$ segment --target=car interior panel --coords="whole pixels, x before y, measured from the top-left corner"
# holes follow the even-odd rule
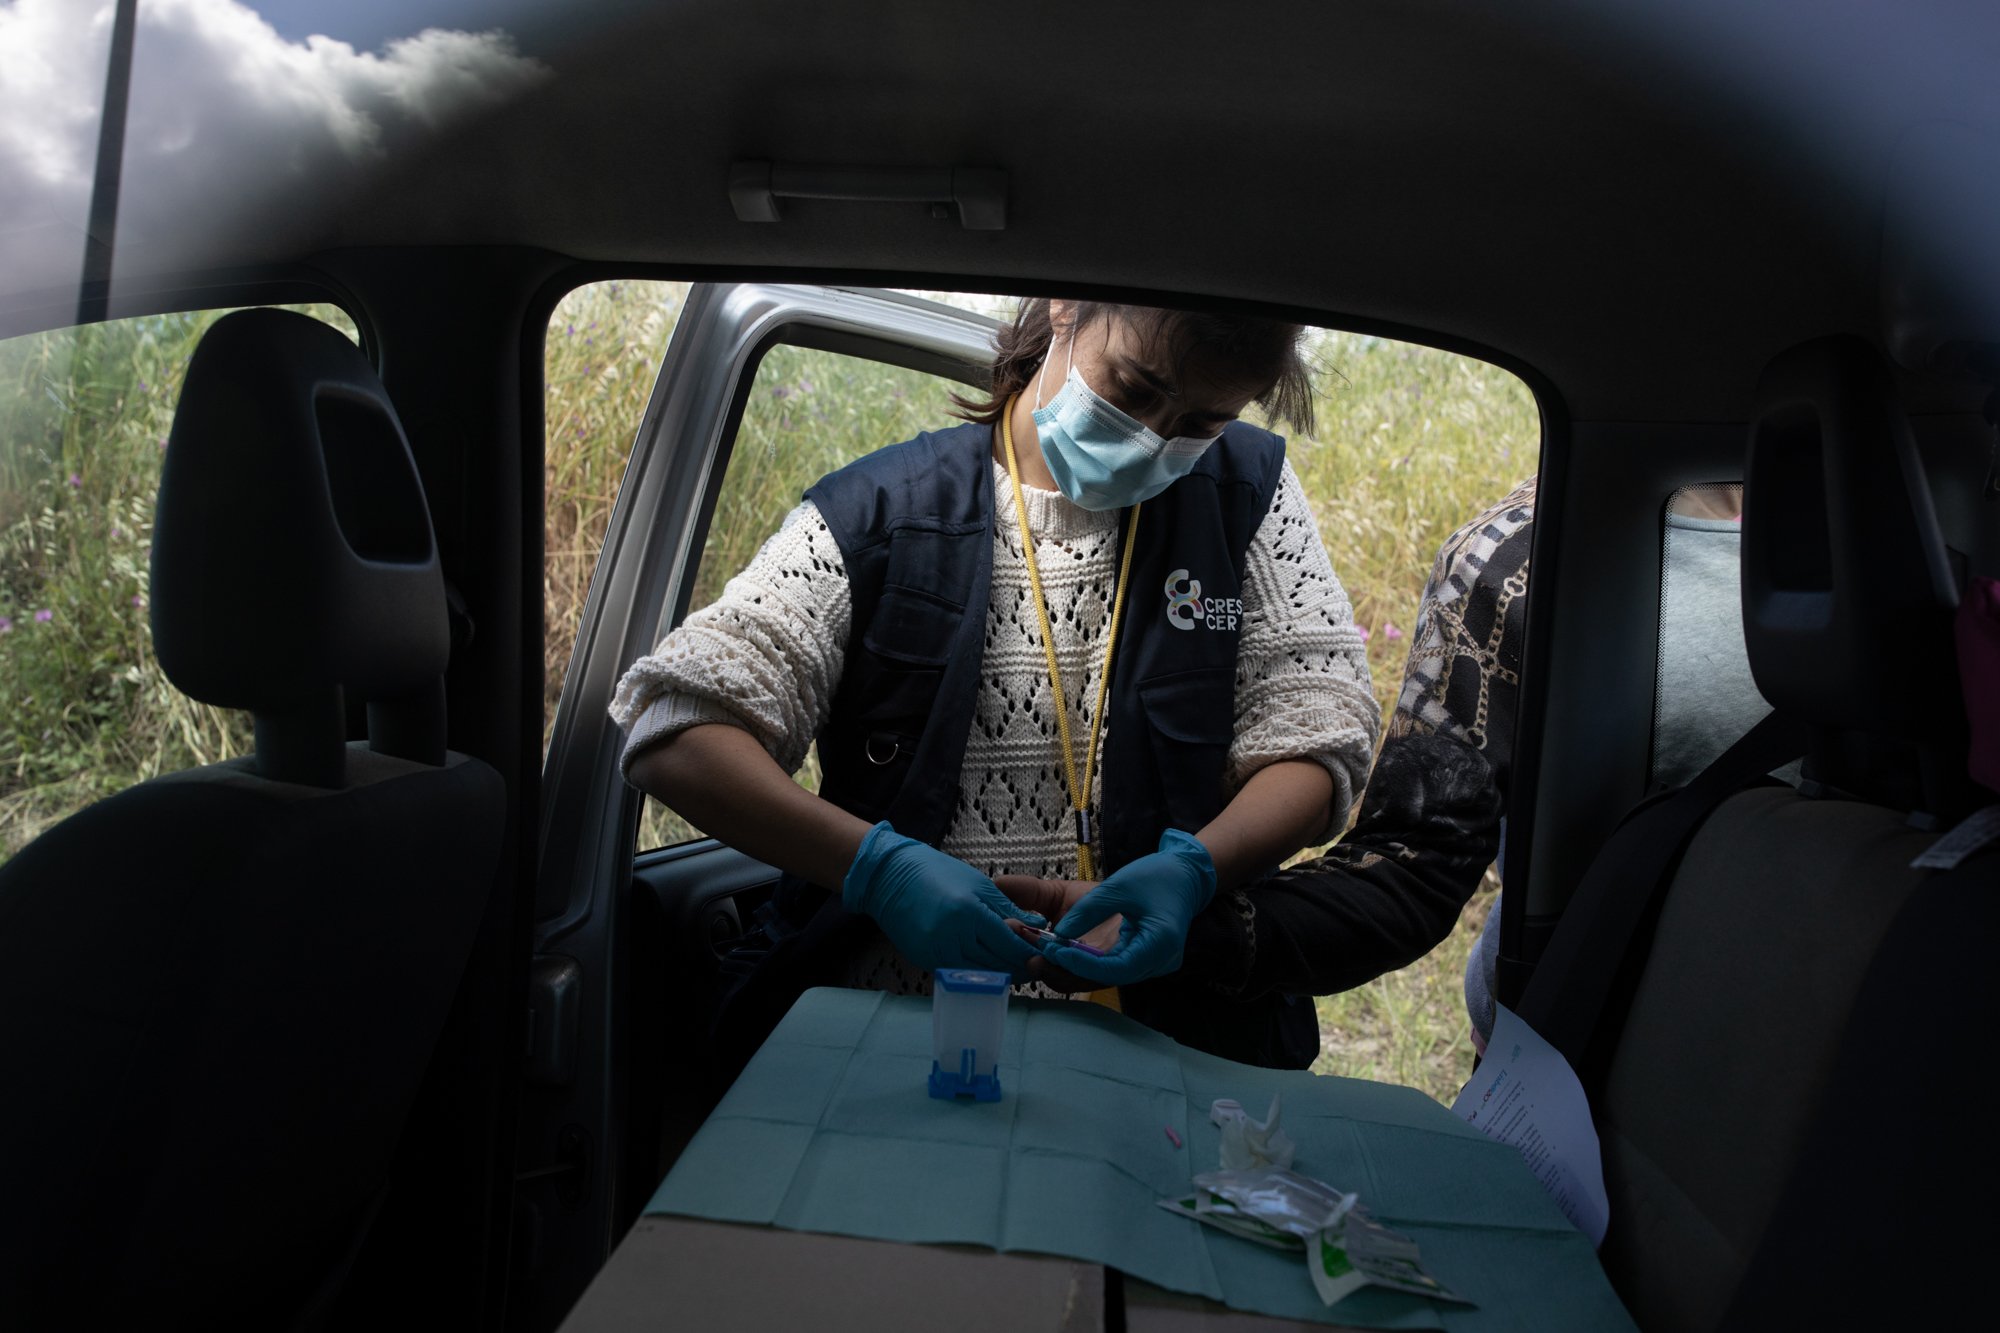
[[[644,1254],[715,1254],[717,1318],[801,1308],[768,1233],[752,1245],[645,1208],[727,1085],[705,1064],[701,1031],[778,872],[709,837],[654,846],[608,710],[623,672],[689,613],[732,463],[771,444],[745,432],[762,366],[798,348],[922,373],[943,393],[986,384],[999,300],[1051,296],[1255,315],[1461,354],[1518,376],[1540,417],[1539,456],[1509,455],[1539,485],[1500,905],[1498,1000],[1552,995],[1579,951],[1616,976],[1582,1065],[1612,1210],[1601,1266],[1642,1328],[1766,1327],[1792,1308],[1827,1323],[1975,1320],[1996,1154],[1975,1135],[1977,1065],[2000,1016],[1979,958],[1997,864],[1991,846],[1949,872],[1910,864],[1997,798],[1967,772],[1971,729],[2000,683],[1962,673],[1953,621],[1974,582],[2000,574],[2000,9],[1952,0],[1841,9],[1800,1],[1284,1],[1269,6],[859,3],[426,0],[407,6],[103,0],[62,100],[0,49],[0,122],[62,107],[63,175],[0,127],[0,340],[225,308],[188,364],[165,436],[142,614],[164,674],[186,698],[255,716],[251,751],[90,798],[0,863],[0,1327],[557,1328],[703,1323],[700,1308],[650,1311]],[[1669,497],[1741,483],[1742,626],[1757,693],[1805,736],[1799,780],[1738,782],[1665,863],[1632,937],[1607,949],[1569,906],[1621,833],[1666,806],[1653,775]],[[687,284],[675,322],[628,367],[652,385],[604,492],[566,668],[550,661],[549,346],[566,297],[612,281]],[[190,54],[230,23],[291,53],[239,82],[275,89],[352,56],[355,105],[322,145],[243,118]],[[1028,1286],[992,1307],[1061,1328],[1203,1326],[1224,1317],[1130,1296],[1102,1266],[1005,1255]],[[866,1304],[831,1238],[814,1237],[830,1328]],[[38,40],[49,0],[0,0],[0,42]],[[0,467],[0,531],[46,503]],[[437,42],[459,53],[437,85],[392,87]],[[93,442],[67,438],[40,460],[52,495]],[[1862,1274],[1875,1252],[1916,1268],[1934,1234],[1945,1274]],[[917,1286],[949,1294],[975,1257],[954,1247]],[[1835,1157],[1865,1110],[1883,1148]],[[123,74],[108,32],[121,9],[138,27]],[[284,309],[315,303],[342,311],[355,337]],[[1836,1167],[1851,1171],[1852,1212],[1829,1205]],[[890,1305],[912,1328],[925,1322],[915,1288]],[[977,294],[977,311],[916,292]]]

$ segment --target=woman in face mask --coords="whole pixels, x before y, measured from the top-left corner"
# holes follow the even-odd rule
[[[1271,416],[1307,424],[1311,393],[1296,326],[1252,318],[1037,299],[998,338],[991,396],[960,402],[967,423],[886,448],[822,479],[715,604],[695,614],[625,675],[612,710],[627,733],[626,776],[704,830],[786,873],[779,894],[729,972],[740,978],[715,1019],[725,1064],[744,1057],[804,986],[827,983],[921,992],[935,967],[991,968],[1093,996],[1164,1028],[1187,1006],[1169,993],[1190,924],[1216,894],[1339,832],[1366,775],[1379,723],[1360,637],[1280,438],[1237,419],[1255,401]],[[1007,895],[1044,881],[1099,882],[1080,899],[1020,904]],[[816,740],[824,776],[818,797],[790,779]]]

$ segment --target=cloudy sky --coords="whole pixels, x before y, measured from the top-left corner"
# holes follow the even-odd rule
[[[499,28],[519,33],[518,23],[538,7],[546,13],[550,0],[253,0],[249,5],[286,40],[300,42],[317,34],[348,43],[362,51],[378,51],[392,40],[410,36],[425,27],[478,32]]]
[[[464,115],[513,97],[549,76],[548,67],[524,53],[500,21],[524,11],[524,0],[266,0],[256,7],[234,0],[146,0],[140,5],[121,197],[119,247],[166,243],[197,220],[211,226],[221,211],[247,215],[259,201],[281,195],[288,182],[360,173],[391,151]],[[20,287],[19,273],[45,273],[51,287],[70,281],[81,265],[81,229],[88,212],[113,7],[109,0],[0,0],[0,283]]]

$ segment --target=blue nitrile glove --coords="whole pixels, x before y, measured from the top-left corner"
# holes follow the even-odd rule
[[[1211,901],[1217,886],[1216,869],[1205,847],[1194,837],[1175,828],[1163,832],[1157,851],[1121,867],[1074,904],[1055,928],[1057,935],[1072,940],[1114,915],[1124,915],[1118,943],[1100,958],[1075,947],[1043,943],[1043,957],[1083,979],[1109,985],[1124,985],[1175,972],[1180,966],[1187,934],[1194,917]]]
[[[904,957],[924,969],[971,968],[1012,973],[1022,970],[1035,949],[1009,928],[1009,917],[1041,928],[1046,918],[1015,906],[988,877],[967,864],[918,841],[898,834],[886,821],[875,825],[863,840],[843,882],[843,906],[872,917]]]

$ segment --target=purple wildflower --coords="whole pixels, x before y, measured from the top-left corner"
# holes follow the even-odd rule
[[[12,633],[14,627],[10,617],[0,616],[0,634]]]
[[[71,473],[67,478],[67,484],[72,488],[80,488],[82,484],[82,480],[79,474]]]
[[[121,528],[115,526],[111,529],[110,536],[113,541],[121,540],[124,535]]]
[[[789,388],[781,385],[773,388],[772,393],[773,398],[781,400],[789,397],[791,392]]]
[[[1356,625],[1361,640],[1364,644],[1370,640],[1371,636],[1369,629],[1365,626]]]
[[[35,612],[34,619],[36,623],[47,623],[53,620],[53,611],[49,609],[41,609]]]
[[[145,604],[143,595],[139,594],[134,594],[131,599],[131,604],[135,607],[143,607]]]
[[[149,392],[149,386],[146,380],[140,379],[137,384],[138,391],[143,394]]]
[[[572,321],[566,327],[566,336],[573,336],[575,333],[575,326]]]
[[[1393,641],[1403,638],[1403,631],[1392,622],[1384,622],[1383,633],[1385,639]]]

